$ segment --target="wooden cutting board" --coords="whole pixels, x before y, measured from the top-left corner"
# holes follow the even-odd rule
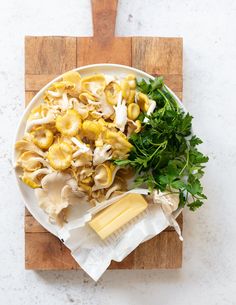
[[[117,0],[92,0],[94,37],[25,37],[25,93],[26,105],[40,88],[55,77],[71,69],[88,64],[101,63],[114,63],[127,65],[143,70],[152,75],[163,75],[168,86],[182,99],[183,78],[182,73],[182,53],[183,43],[182,38],[133,37],[114,37],[114,32],[117,4]],[[70,254],[69,250],[62,244],[60,240],[48,232],[34,219],[26,209],[25,218],[25,268],[37,270],[74,269],[80,268]],[[142,244],[125,259],[119,263],[113,261],[109,268],[114,269],[140,269],[163,268],[180,268],[182,264],[182,243],[172,228],[167,228],[161,234]],[[177,219],[181,227],[183,222],[182,215]]]

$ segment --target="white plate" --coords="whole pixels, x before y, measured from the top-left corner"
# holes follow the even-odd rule
[[[19,189],[26,207],[37,221],[46,229],[53,234],[56,235],[59,228],[56,224],[51,224],[48,220],[48,215],[40,208],[38,206],[34,191],[27,186],[19,179],[17,171],[15,169],[15,175]],[[120,65],[114,64],[95,64],[73,69],[80,73],[82,77],[90,75],[96,73],[100,73],[117,76],[124,76],[130,73],[134,73],[138,79],[142,79],[142,78],[146,80],[155,78],[140,70],[127,66]],[[62,74],[49,83],[38,92],[31,101],[26,108],[21,118],[17,129],[14,143],[19,140],[23,137],[26,125],[26,122],[30,112],[36,105],[40,103],[40,99],[45,91],[56,81],[62,80]],[[173,95],[176,99],[180,106],[185,110],[184,106],[176,95],[168,88]],[[15,150],[13,145],[13,155],[12,159],[14,165],[16,162],[16,155]]]

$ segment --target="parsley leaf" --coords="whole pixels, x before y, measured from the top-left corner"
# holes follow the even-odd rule
[[[136,181],[136,185],[147,185],[151,190],[156,189],[163,191],[167,189],[175,189],[179,190],[180,198],[179,206],[184,207],[186,204],[192,212],[203,205],[203,200],[207,198],[203,193],[203,189],[200,180],[204,173],[204,164],[208,161],[208,157],[201,153],[196,147],[202,143],[201,139],[192,134],[192,116],[181,109],[175,99],[165,86],[162,76],[148,82],[144,80],[137,82],[137,87],[139,91],[147,95],[151,99],[155,100],[157,105],[155,110],[148,118],[147,122],[144,121],[146,114],[141,113],[139,118],[142,123],[142,130],[138,134],[134,133],[130,136],[129,140],[133,147],[127,159],[113,161],[120,166],[125,166],[129,165],[135,169],[138,175]]]

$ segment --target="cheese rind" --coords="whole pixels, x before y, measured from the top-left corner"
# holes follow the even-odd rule
[[[90,227],[103,239],[107,238],[109,236],[139,214],[144,211],[147,207],[147,203],[143,196],[139,194],[128,194],[122,198],[105,209],[95,216],[89,223]]]

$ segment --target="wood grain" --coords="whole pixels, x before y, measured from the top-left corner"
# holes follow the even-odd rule
[[[114,63],[126,65],[131,65],[131,38],[126,37],[122,38],[113,38],[110,40],[103,42],[99,40],[91,38],[77,38],[77,66],[99,63]]]
[[[25,105],[27,106],[29,102],[30,102],[37,92],[38,91],[25,91]]]
[[[68,70],[75,68],[76,64],[76,37],[31,37],[27,36],[25,39],[25,71],[26,75],[31,74],[37,75],[48,74],[55,74],[62,73]]]
[[[163,76],[166,84],[182,98],[183,84],[183,42],[182,38],[165,38],[143,37],[132,37],[132,66],[156,76],[161,75]]]
[[[163,75],[166,83],[178,96],[182,98],[183,79],[182,74],[182,38],[130,37],[114,37],[115,20],[117,0],[92,0],[93,11],[94,37],[25,37],[25,99],[26,105],[39,89],[58,75],[79,66],[96,63],[115,63],[133,66],[154,75]],[[79,269],[79,265],[75,261],[66,247],[62,244],[60,240],[48,232],[32,217],[26,209],[25,218],[25,268],[37,270]],[[182,244],[172,227],[167,229],[154,238],[142,244],[125,259],[121,262],[112,262],[109,268],[114,269],[180,268],[182,264]],[[178,219],[181,229],[183,225],[182,214]]]
[[[110,38],[114,38],[115,26],[116,15],[117,7],[117,0],[92,0],[92,5],[93,27],[93,38],[100,41],[104,42],[105,41],[110,40]]]
[[[33,91],[38,91],[48,83],[58,76],[58,74],[45,74],[47,75],[43,74],[39,75],[31,74],[33,75],[26,74],[25,79],[25,90],[28,91],[35,90]]]
[[[25,255],[25,269],[44,270],[57,270],[80,269],[79,265],[76,262],[71,255],[69,250],[62,244],[58,238],[47,232],[44,228],[40,228],[36,220],[34,220],[32,216],[26,216],[26,223],[25,228],[26,232]],[[168,228],[160,234],[152,239],[142,244],[121,262],[112,262],[108,269],[135,269],[172,268],[180,268],[182,264],[182,245],[178,238],[177,234],[172,229]],[[181,228],[183,219],[181,214],[178,219]]]
[[[154,75],[161,74],[174,75],[182,75],[182,58],[183,52],[182,45],[183,47],[183,42],[182,38],[168,38],[146,37],[132,37],[132,66],[145,71],[149,73]]]

